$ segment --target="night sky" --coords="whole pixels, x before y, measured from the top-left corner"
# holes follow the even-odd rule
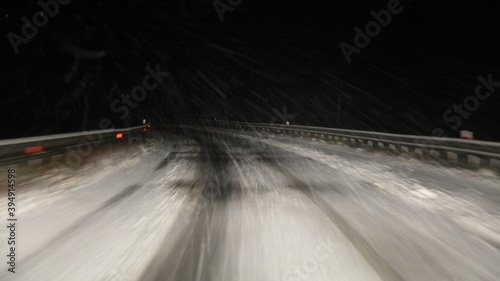
[[[57,1],[42,0],[43,4],[51,2],[53,15],[39,15],[49,20],[27,39],[23,35],[23,16],[33,23],[33,16],[42,9],[36,1],[10,1],[1,5],[2,24],[0,78],[2,131],[0,137],[9,138],[99,129],[101,120],[106,117],[116,128],[137,125],[144,118],[156,124],[184,119],[211,119],[271,123],[284,123],[276,112],[282,115],[285,108],[291,124],[321,126],[430,136],[439,127],[450,137],[458,137],[460,129],[474,131],[476,139],[500,141],[500,83],[500,45],[497,41],[500,33],[500,17],[493,1],[440,1],[404,0],[374,1],[301,1],[219,0],[219,7],[230,7],[220,18],[213,1],[191,0],[161,1],[148,0],[122,1]],[[351,62],[347,61],[340,46],[342,42],[355,47],[355,27],[365,30],[366,24],[375,19],[370,11],[388,10],[391,4],[399,10],[365,46],[350,56]],[[122,95],[128,96],[144,83],[145,77],[155,71],[161,72],[157,78],[146,79],[151,89],[142,94],[140,101],[122,101]],[[493,81],[479,90],[481,99],[477,98],[474,90],[481,84],[478,77]],[[58,3],[59,11],[54,11],[54,3]]]

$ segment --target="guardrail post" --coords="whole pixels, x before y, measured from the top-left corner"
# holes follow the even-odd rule
[[[417,155],[422,156],[424,155],[424,150],[422,148],[418,148],[418,147],[414,149],[414,153]]]
[[[453,152],[449,152],[445,153],[447,154],[447,160],[451,161],[452,162],[458,162],[458,154]]]
[[[53,155],[51,158],[51,162],[59,162],[63,160],[63,154],[56,154],[58,155]]]
[[[460,163],[468,163],[468,158],[466,154],[459,153],[460,154],[457,154],[459,164]]]
[[[481,158],[474,155],[468,155],[467,158],[467,162],[472,165],[476,166],[480,166],[481,164]]]
[[[431,149],[429,153],[430,156],[438,158],[441,158],[440,152],[434,149]]]
[[[42,165],[44,163],[44,159],[43,158],[40,158],[36,159],[32,159],[27,161],[28,165],[28,166],[33,167]]]

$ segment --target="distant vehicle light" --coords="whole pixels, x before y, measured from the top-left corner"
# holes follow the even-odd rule
[[[116,133],[116,138],[122,138],[123,136],[123,134],[121,133],[117,134]]]

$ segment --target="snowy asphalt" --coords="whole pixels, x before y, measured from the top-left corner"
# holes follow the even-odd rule
[[[469,171],[443,167],[406,158],[366,152],[362,150],[325,142],[224,131],[190,129],[180,132],[169,132],[153,144],[136,151],[102,158],[91,165],[68,171],[66,176],[49,171],[39,177],[18,183],[18,238],[16,274],[8,272],[6,262],[6,227],[0,228],[0,253],[5,259],[0,265],[0,280],[226,280],[230,281],[287,280],[500,280],[500,181],[498,176],[488,171]],[[6,222],[8,212],[0,211],[0,220]],[[7,206],[2,192],[1,206]]]

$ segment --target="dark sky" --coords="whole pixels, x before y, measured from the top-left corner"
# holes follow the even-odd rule
[[[500,141],[499,109],[500,103],[500,89],[482,100],[474,99],[479,76],[500,82],[499,16],[493,1],[400,1],[400,12],[391,16],[391,21],[347,62],[339,45],[343,42],[354,46],[355,27],[362,29],[374,18],[369,11],[387,10],[389,1],[268,1],[244,0],[231,11],[225,11],[222,22],[211,1],[159,1],[147,0],[125,1],[74,1],[59,5],[59,10],[25,43],[19,43],[17,55],[9,39],[14,34],[22,36],[23,16],[32,21],[33,15],[42,8],[35,1],[12,1],[2,4],[1,76],[0,83],[3,132],[0,137],[5,138],[97,129],[101,120],[106,117],[117,127],[136,125],[144,118],[159,123],[172,119],[213,118],[255,122],[282,122],[275,112],[283,112],[285,105],[292,124],[312,125],[411,134],[431,135],[434,129],[441,128],[451,137],[457,137],[460,130],[473,130],[477,139]],[[147,91],[143,100],[129,104],[121,101],[121,94],[130,95],[134,88],[142,85],[148,66],[170,74],[154,89]],[[462,105],[466,99],[468,111],[463,105],[461,114],[453,107]]]

